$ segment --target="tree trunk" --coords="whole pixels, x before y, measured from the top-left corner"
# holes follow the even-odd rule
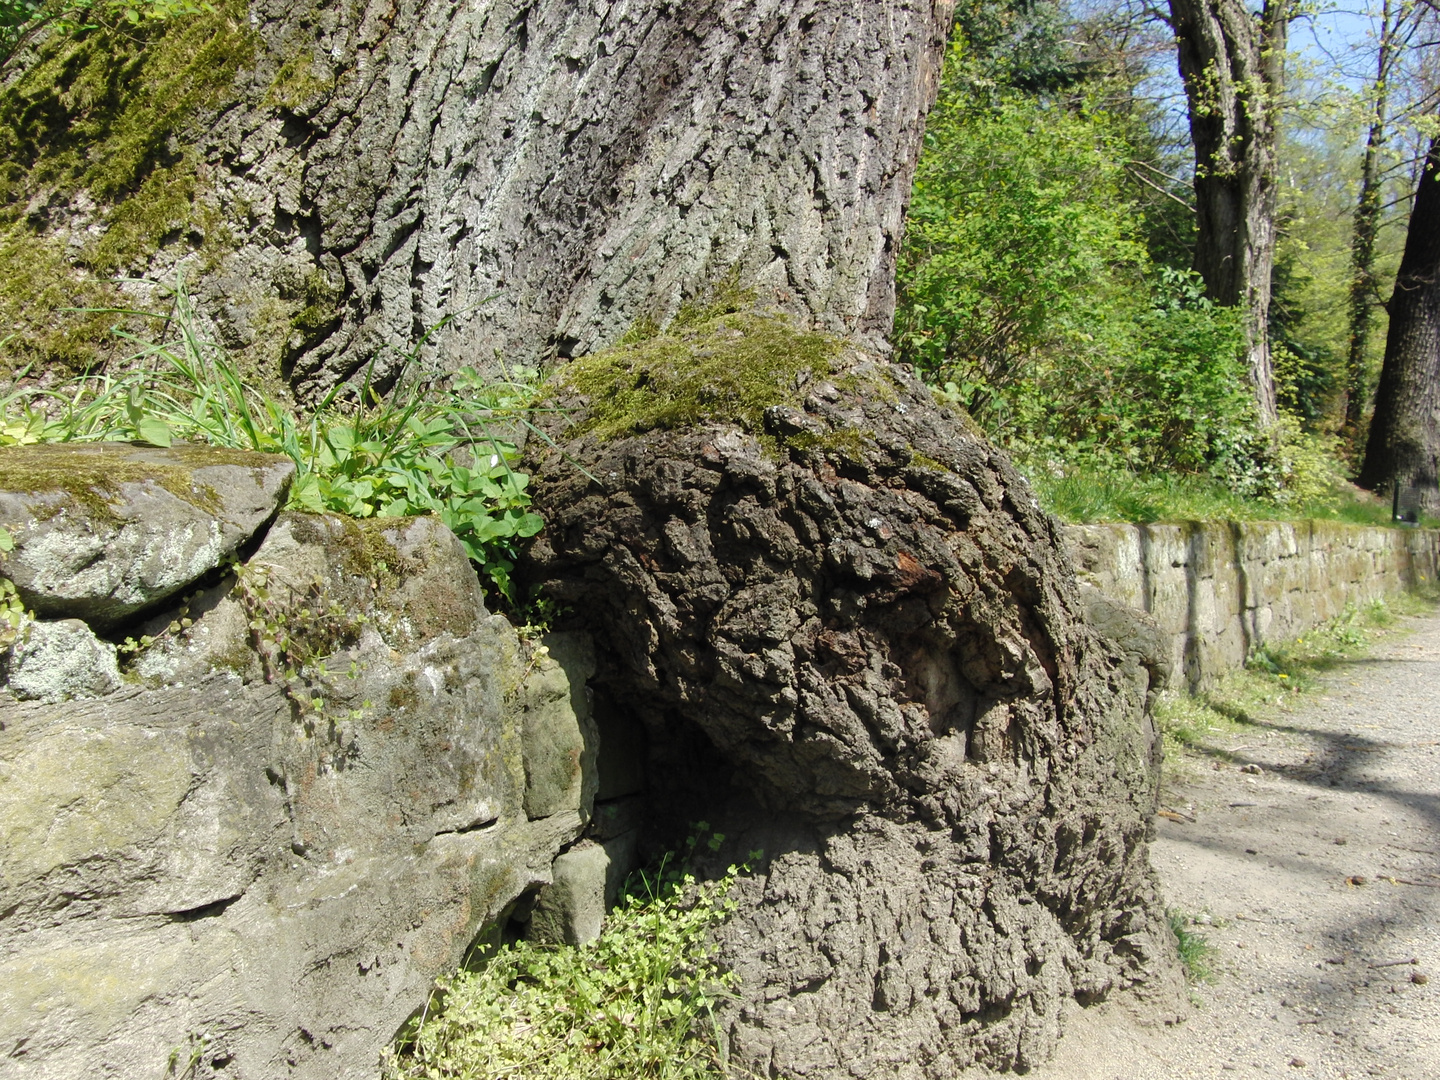
[[[1352,446],[1358,446],[1367,398],[1367,366],[1372,310],[1377,290],[1374,272],[1374,257],[1381,202],[1380,156],[1387,138],[1387,116],[1390,93],[1389,78],[1397,44],[1395,38],[1398,27],[1393,8],[1393,0],[1384,0],[1373,108],[1362,166],[1361,183],[1352,232],[1352,279],[1350,289],[1350,329],[1346,373],[1346,398],[1344,430]]]
[[[596,715],[623,715],[643,725],[650,820],[660,829],[705,819],[729,838],[718,865],[764,850],[720,938],[725,960],[741,977],[733,999],[716,1012],[744,1076],[949,1080],[973,1065],[1024,1072],[1050,1055],[1069,998],[1090,1001],[1127,986],[1176,991],[1175,958],[1146,854],[1146,823],[1157,795],[1160,743],[1145,703],[1169,651],[1157,626],[1119,604],[1117,641],[1101,639],[1068,565],[1061,538],[1010,463],[909,373],[843,350],[831,364],[770,375],[774,403],[758,417],[572,439],[533,464],[538,508],[548,519],[523,571],[597,641]],[[572,367],[592,402],[616,400],[592,375],[602,360],[629,403],[648,391],[671,402],[666,371],[744,371],[774,327],[739,316]],[[775,353],[814,356],[813,342],[779,340]]]
[[[1287,0],[1268,0],[1257,17],[1242,0],[1171,0],[1172,24],[1177,37],[1179,68],[1185,84],[1196,160],[1197,241],[1196,268],[1205,281],[1209,297],[1221,306],[1245,306],[1248,365],[1256,403],[1263,424],[1276,419],[1276,397],[1267,330],[1275,240],[1277,109],[1283,82],[1283,58],[1287,27]]]
[[[1393,483],[1420,488],[1422,506],[1432,512],[1440,507],[1437,479],[1440,475],[1440,142],[1432,141],[1416,192],[1406,242],[1389,307],[1389,326],[1385,352],[1359,485],[1377,491]]]
[[[883,343],[893,321],[895,261],[926,111],[933,100],[954,0],[698,0],[688,3],[593,0],[404,0],[337,5],[313,0],[253,0],[249,13],[254,58],[232,92],[177,138],[197,171],[192,231],[178,230],[199,252],[171,242],[131,272],[173,282],[178,260],[198,304],[231,349],[281,347],[256,368],[278,364],[302,395],[310,397],[376,360],[382,382],[428,330],[449,319],[421,348],[421,365],[435,371],[568,358],[613,342],[641,321],[667,322],[685,301],[734,275],[804,322]]]

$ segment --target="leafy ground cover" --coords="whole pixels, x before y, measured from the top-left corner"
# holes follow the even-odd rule
[[[733,980],[716,962],[708,931],[726,918],[732,905],[725,897],[740,870],[734,866],[720,881],[701,883],[669,857],[654,872],[633,874],[619,906],[611,912],[599,940],[580,947],[541,945],[522,940],[490,950],[444,986],[439,1009],[425,1013],[386,1063],[386,1080],[448,1080],[516,1076],[539,1080],[704,1080],[732,1075],[714,1035],[711,1009]]]

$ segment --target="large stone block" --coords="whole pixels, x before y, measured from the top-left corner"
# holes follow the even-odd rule
[[[0,554],[0,576],[11,578],[27,607],[44,617],[79,617],[99,629],[115,625],[185,589],[221,564],[275,515],[285,498],[296,467],[288,458],[205,447],[156,448],[112,443],[64,443],[0,449],[0,523],[12,533],[15,550]]]
[[[193,1076],[255,1080],[376,1076],[380,1052],[482,929],[521,896],[549,882],[554,854],[579,837],[590,779],[575,780],[542,821],[526,814],[528,706],[547,701],[574,744],[587,721],[587,642],[577,637],[553,642],[548,656],[528,653],[507,621],[486,612],[478,581],[458,540],[434,518],[369,522],[289,513],[279,516],[244,567],[188,600],[185,625],[164,611],[150,626],[156,640],[128,665],[123,686],[103,699],[52,704],[22,701],[16,684],[0,694],[0,1036],[7,1080],[66,1080],[78,1076],[163,1076],[173,1055],[194,1060]],[[85,632],[83,624],[39,621],[36,633]],[[11,660],[12,675],[32,662],[22,643]]]
[[[522,699],[525,778],[524,809],[529,818],[541,818],[562,812],[576,813],[588,821],[598,782],[596,763],[599,739],[585,682],[594,672],[594,649],[583,635],[557,633],[545,636],[542,649],[532,658]]]
[[[9,688],[20,699],[53,702],[74,698],[100,697],[114,692],[122,686],[115,646],[96,637],[88,625],[78,620],[40,621],[26,619],[18,629],[5,669]]]

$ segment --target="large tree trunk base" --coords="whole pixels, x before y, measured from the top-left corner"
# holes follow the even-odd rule
[[[766,849],[754,875],[737,887],[738,910],[722,932],[723,953],[742,978],[738,998],[722,1010],[734,1060],[762,1076],[949,1077],[968,1064],[1025,1069],[1051,1053],[1065,1000],[1095,1001],[1118,989],[1144,987],[1172,1005],[1182,983],[1145,843],[1158,783],[1159,741],[1147,706],[1148,678],[1089,627],[1056,531],[1012,466],[906,371],[851,353],[763,412],[763,431],[719,422],[613,438],[579,437],[537,464],[537,503],[550,525],[532,550],[528,573],[600,640],[599,711],[638,716],[648,736],[648,787],[653,829],[706,819],[725,832],[733,850]]]

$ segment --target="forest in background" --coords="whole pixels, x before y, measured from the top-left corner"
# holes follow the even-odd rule
[[[1273,255],[1266,326],[1277,409],[1267,417],[1247,364],[1247,305],[1204,277],[1207,242],[1198,227],[1194,114],[1221,106],[1187,100],[1175,57],[1185,2],[1162,9],[1129,0],[1075,4],[1042,0],[962,0],[938,102],[930,116],[900,263],[896,350],[1013,454],[1057,512],[1076,518],[1264,515],[1269,512],[1364,516],[1343,481],[1360,473],[1386,346],[1389,304],[1428,145],[1435,132],[1435,10],[1413,0],[1364,0],[1347,11],[1310,5],[1254,10],[1213,0],[1196,6],[1249,19],[1267,63],[1278,64],[1274,86],[1238,71],[1240,103],[1273,119]],[[1340,35],[1314,32],[1340,17]],[[1387,473],[1367,485],[1389,492]]]

